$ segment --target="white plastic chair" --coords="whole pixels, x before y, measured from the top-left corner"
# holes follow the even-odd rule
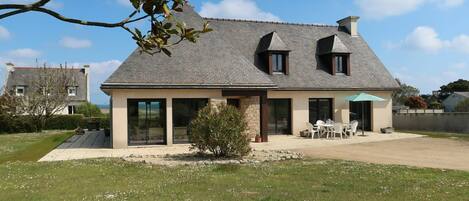
[[[339,134],[341,139],[343,139],[344,130],[343,129],[343,125],[340,123],[334,123],[333,130],[333,132],[332,132],[334,139],[337,133],[338,134]]]
[[[311,138],[314,139],[314,135],[316,132],[319,140],[321,133],[320,135],[321,129],[321,125],[319,124],[315,126],[314,126],[309,122],[306,123],[307,125],[308,130],[311,134]]]
[[[357,131],[358,123],[358,121],[355,121],[355,120],[351,122],[349,127],[346,129],[345,133],[351,137],[352,135],[355,136]]]

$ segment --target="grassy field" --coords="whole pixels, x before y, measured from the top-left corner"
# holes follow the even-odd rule
[[[469,172],[388,165],[380,165],[345,161],[308,159],[301,161],[274,162],[255,165],[223,165],[166,167],[127,162],[117,159],[105,159],[53,162],[32,162],[45,153],[72,133],[53,132],[42,134],[0,135],[0,157],[5,162],[0,164],[0,200],[170,200],[335,200],[467,200],[469,196]]]
[[[435,138],[446,138],[462,140],[468,140],[469,142],[469,133],[451,133],[445,132],[427,131],[412,131],[404,130],[400,130],[396,132],[409,133],[411,133],[424,135]]]
[[[36,161],[49,152],[68,138],[74,133],[72,132],[68,131],[46,131],[41,133],[34,133],[12,134],[4,134],[0,135],[0,164],[9,161]]]

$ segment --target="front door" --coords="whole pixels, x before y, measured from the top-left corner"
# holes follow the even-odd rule
[[[269,135],[271,135],[292,134],[291,127],[291,100],[289,99],[270,99],[268,100],[269,108],[269,122],[268,126],[269,130]]]
[[[144,100],[128,99],[128,145],[147,145],[166,144],[166,122],[165,101],[164,99],[148,100]]]
[[[361,102],[350,102],[350,117],[349,115],[350,121],[351,121],[355,120],[359,122],[358,127],[358,129],[361,129],[362,125],[362,120],[364,123],[364,130],[367,131],[371,131],[371,113],[372,109],[370,101],[365,101]]]

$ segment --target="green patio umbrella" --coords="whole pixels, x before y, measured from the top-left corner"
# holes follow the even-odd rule
[[[384,101],[385,99],[372,95],[365,93],[360,93],[355,95],[346,97],[345,99],[352,102],[362,102],[362,112],[361,117],[362,115],[362,120],[361,124],[362,124],[361,128],[362,132],[362,135],[364,135],[364,102],[367,101]]]

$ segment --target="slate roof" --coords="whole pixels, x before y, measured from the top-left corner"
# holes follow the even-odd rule
[[[469,98],[469,92],[453,92],[456,94],[460,95],[464,97]]]
[[[41,68],[27,67],[14,67],[14,71],[8,73],[8,77],[5,85],[7,90],[13,91],[16,86],[25,86],[25,94],[26,96],[34,90],[35,84],[35,80],[39,79],[40,73]],[[85,74],[83,69],[67,69],[71,74],[72,79],[75,79],[74,84],[77,89],[77,95],[70,98],[73,101],[86,101],[87,97],[87,83]]]
[[[317,45],[317,54],[319,55],[323,55],[333,53],[351,53],[349,49],[347,47],[340,39],[337,35],[331,35],[331,36],[318,40]]]
[[[257,51],[259,53],[269,51],[290,51],[290,50],[278,35],[275,31],[268,34],[261,38]]]
[[[352,37],[337,26],[284,23],[221,19],[202,18],[191,9],[186,8],[184,14],[178,17],[190,26],[200,27],[206,19],[215,31],[203,35],[196,44],[185,41],[171,50],[174,56],[168,57],[163,54],[157,54],[153,56],[141,54],[136,49],[123,63],[102,85],[101,89],[112,88],[272,88],[282,90],[392,90],[399,87],[392,76],[367,44],[361,37]],[[318,58],[317,49],[317,41],[324,38],[333,36],[336,43],[332,47],[332,51],[348,49],[351,53],[351,75],[331,75]],[[273,48],[280,47],[289,49],[289,75],[276,74],[272,75],[265,73],[258,54],[261,39],[270,33],[272,34]],[[339,45],[339,40],[343,45]]]

